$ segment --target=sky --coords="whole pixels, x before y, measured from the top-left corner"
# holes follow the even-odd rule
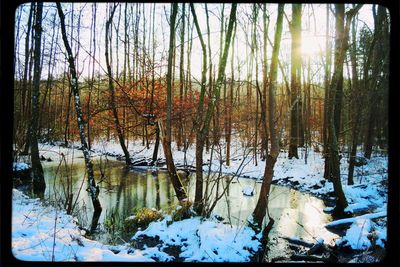
[[[326,15],[326,4],[304,4],[302,12],[302,52],[303,64],[310,60],[313,78],[319,81],[323,81],[323,70],[321,69],[325,47]],[[90,62],[91,58],[87,51],[90,51],[90,47],[92,16],[92,3],[74,3],[74,20],[73,25],[77,25],[79,12],[81,9],[81,26],[79,40],[81,45],[76,58],[79,72],[83,78],[91,73]],[[250,56],[250,48],[247,44],[246,32],[250,35],[250,18],[252,10],[252,4],[239,4],[237,12],[237,32],[235,42],[235,66],[241,65],[241,79],[246,79],[247,73],[246,59]],[[156,7],[155,14],[156,31],[155,35],[157,47],[155,62],[162,60],[161,66],[155,72],[163,76],[166,72],[166,64],[169,40],[169,24],[170,4],[164,4],[158,3]],[[105,33],[105,21],[108,16],[106,3],[98,3],[96,15],[96,42],[98,47],[96,53],[97,71],[104,75],[106,67],[104,53]],[[214,66],[218,64],[220,32],[220,22],[221,4],[208,4],[210,29],[210,38],[213,62]],[[52,44],[53,20],[56,13],[55,3],[45,3],[44,14],[44,41],[47,48],[45,53],[42,77],[46,79],[49,60],[48,56],[51,42]],[[116,44],[115,31],[113,31],[112,47],[113,57],[113,71],[116,72],[118,59],[118,68],[120,73],[122,71],[124,56],[123,34],[124,24],[124,13],[125,3],[120,3],[113,20],[115,27],[118,23],[118,13],[121,12],[120,29],[120,36],[118,46],[118,58]],[[283,25],[283,32],[279,59],[284,67],[287,76],[289,71],[291,38],[287,22],[291,20],[291,5],[286,3]],[[30,4],[26,4],[16,11],[16,30],[19,26],[19,43],[17,68],[23,66],[25,33]],[[193,33],[193,46],[191,60],[192,75],[194,79],[200,79],[201,75],[202,53],[200,42],[195,27]],[[57,48],[57,56],[51,60],[55,65],[54,74],[61,74],[64,70],[65,47],[62,42],[58,16],[56,18],[56,25],[59,36],[53,39],[53,43]],[[372,5],[365,4],[359,12],[357,20],[360,27],[364,24],[373,30]],[[143,13],[140,22],[140,29],[139,38],[142,38],[142,32],[146,30],[146,46],[151,39],[150,21],[152,4],[145,4],[145,15],[147,23],[143,28]],[[269,20],[268,34],[270,39],[273,40],[276,22],[277,4],[267,4],[267,13]],[[207,30],[204,4],[195,4],[196,12],[204,39],[207,46]],[[71,15],[71,3],[62,3],[63,9],[66,16],[67,31],[70,36]],[[263,32],[262,23],[262,10],[259,9],[257,34],[260,45]],[[176,32],[176,67],[179,68],[179,57],[180,49],[179,28]],[[334,18],[331,12],[329,32],[333,43],[334,29]],[[231,56],[229,52],[226,74],[229,78],[231,72],[230,65]],[[224,17],[228,19],[230,11],[230,4],[225,4]],[[268,44],[267,51],[268,62],[271,57],[272,47]],[[259,77],[261,77],[261,60],[258,61]],[[282,73],[278,71],[278,80],[282,81]],[[186,5],[186,16],[191,12]],[[74,38],[77,39],[76,28],[74,27]],[[22,10],[20,23],[18,23],[19,14]],[[134,38],[131,34],[131,50]],[[78,51],[76,47],[73,42],[73,51]],[[185,51],[188,44],[186,35]],[[237,66],[235,76],[238,77]],[[262,56],[260,48],[259,59]],[[252,71],[255,73],[255,64]],[[346,10],[352,8],[348,5]],[[185,53],[185,66],[187,61]],[[133,30],[131,25],[128,30]],[[186,24],[186,34],[188,29]]]

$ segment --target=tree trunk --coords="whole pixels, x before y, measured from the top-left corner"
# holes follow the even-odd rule
[[[203,207],[202,201],[203,197],[203,177],[202,173],[203,157],[203,151],[205,142],[205,137],[201,133],[202,126],[204,114],[204,100],[206,92],[206,81],[207,59],[207,55],[206,46],[204,42],[200,28],[197,20],[197,16],[193,4],[190,5],[191,12],[193,16],[193,20],[198,34],[202,49],[202,71],[201,86],[198,106],[196,116],[194,123],[194,127],[196,130],[196,163],[195,161],[196,169],[196,183],[194,206],[195,210],[201,215]]]
[[[230,167],[230,157],[232,133],[232,119],[233,103],[233,99],[234,89],[233,91],[234,83],[234,54],[235,48],[234,50],[237,23],[235,21],[235,26],[232,39],[232,43],[231,62],[231,82],[229,88],[229,103],[227,106],[227,119],[226,140],[226,165]]]
[[[351,148],[349,160],[348,177],[348,185],[353,185],[354,183],[353,179],[354,171],[355,160],[356,156],[358,139],[358,135],[361,113],[360,115],[361,102],[360,100],[361,96],[359,90],[358,80],[357,65],[357,58],[356,54],[357,50],[356,27],[355,20],[353,20],[352,25],[352,48],[350,56],[352,68],[352,78],[351,82],[352,86],[351,108],[350,112],[352,116],[352,121],[353,121],[352,125],[351,138]]]
[[[266,8],[266,4],[264,4],[263,7],[263,50],[262,70],[263,76],[263,88],[261,106],[261,122],[262,126],[261,135],[261,157],[264,161],[268,154],[268,139],[267,116],[267,87],[268,81],[267,58],[267,51],[268,29],[267,19]]]
[[[371,66],[372,64],[372,72],[370,78],[371,80],[369,84],[369,98],[367,118],[367,126],[365,139],[364,144],[364,156],[369,159],[370,159],[372,153],[373,141],[374,133],[376,132],[378,100],[379,99],[378,88],[378,82],[380,74],[383,66],[382,61],[384,52],[383,50],[385,49],[382,44],[382,40],[384,40],[383,32],[388,30],[385,22],[386,12],[385,7],[381,6],[378,6],[378,14],[376,14],[375,7],[373,9],[374,24],[375,26],[374,38],[375,40],[372,55]]]
[[[290,159],[294,157],[298,159],[298,153],[297,148],[300,142],[300,129],[301,120],[300,116],[299,116],[301,112],[300,108],[301,102],[297,100],[300,96],[301,84],[301,21],[301,11],[302,7],[301,4],[292,4],[292,21],[290,25],[290,31],[292,36],[291,55],[291,106],[293,106],[291,113],[290,136],[290,140],[288,156]]]
[[[323,125],[322,134],[323,150],[323,154],[325,158],[326,156],[328,143],[327,145],[327,114],[326,116],[327,111],[328,103],[327,104],[329,88],[330,80],[331,56],[331,44],[329,34],[329,22],[330,6],[331,5],[327,4],[326,11],[326,44],[325,42],[326,50],[326,55],[325,53],[326,61],[325,67],[324,90],[324,104]],[[328,165],[325,165],[325,174],[329,173],[329,170],[326,169]],[[329,177],[325,176],[324,177],[325,179],[329,179]]]
[[[233,25],[236,19],[236,12],[237,6],[236,4],[232,4],[229,20],[227,32],[224,45],[223,54],[219,63],[218,70],[218,77],[213,88],[212,96],[209,102],[205,113],[204,122],[200,129],[199,134],[201,139],[204,140],[207,135],[208,135],[210,123],[213,116],[214,110],[220,95],[222,84],[225,79],[225,71],[227,60],[228,53],[230,45],[233,29]],[[196,210],[201,215],[203,210],[202,182],[200,186],[200,181],[197,182],[197,176],[196,178],[196,185],[198,184],[201,189],[201,196],[200,193],[200,188],[196,190],[195,203],[197,203]],[[195,22],[198,33],[201,34],[200,30],[194,10],[193,4],[191,4],[192,13],[195,19]],[[197,161],[196,157],[196,167],[201,165]],[[205,44],[203,50],[203,56],[205,53]],[[201,120],[197,120],[198,123]],[[196,170],[197,173],[197,167]]]
[[[33,189],[34,193],[43,196],[46,186],[44,178],[43,169],[40,161],[38,145],[39,110],[40,88],[40,81],[41,71],[40,67],[41,49],[42,22],[43,3],[38,2],[37,5],[34,28],[35,30],[35,35],[34,39],[35,43],[34,52],[34,70],[33,83],[32,102],[31,137],[30,143],[31,147],[32,176],[33,180]]]
[[[184,2],[182,5],[181,25],[180,40],[180,56],[179,77],[179,98],[180,102],[179,123],[177,140],[177,144],[178,150],[180,150],[182,145],[183,133],[184,128],[183,125],[183,107],[184,75],[184,51],[185,45],[184,47],[185,31],[185,9],[186,5]]]
[[[25,51],[24,68],[22,84],[21,101],[21,110],[23,121],[21,121],[26,128],[24,144],[24,150],[21,154],[27,155],[29,150],[30,144],[30,135],[31,129],[30,131],[31,123],[29,117],[29,104],[32,100],[28,97],[29,95],[30,89],[28,85],[28,76],[30,76],[29,60],[30,56],[30,37],[32,26],[32,20],[35,7],[35,3],[31,2],[28,20],[26,37],[25,38]],[[24,127],[21,128],[24,129]]]
[[[119,120],[118,114],[116,106],[115,92],[114,87],[112,75],[112,70],[110,65],[110,61],[108,51],[109,31],[112,20],[115,10],[116,6],[112,10],[109,18],[106,23],[105,44],[105,55],[107,68],[108,82],[108,88],[110,95],[110,100],[109,104],[113,114],[114,122],[116,129],[119,141],[125,157],[125,161],[127,165],[130,165],[131,163],[130,155],[126,147],[125,143],[125,139],[123,135],[121,126]]]
[[[93,169],[93,164],[88,149],[86,140],[85,129],[85,125],[81,108],[79,91],[78,82],[74,60],[72,53],[72,51],[67,39],[65,27],[65,17],[60,3],[56,2],[57,8],[60,19],[62,34],[64,45],[67,51],[69,65],[69,69],[71,76],[70,83],[74,96],[75,109],[76,113],[83,155],[84,155],[85,165],[88,178],[88,189],[92,202],[94,210],[93,218],[92,220],[91,231],[94,231],[96,229],[97,225],[102,209],[98,196],[100,191],[99,187],[95,181]]]
[[[278,10],[277,21],[271,62],[269,78],[270,80],[268,101],[269,103],[269,110],[268,117],[271,142],[271,149],[268,155],[264,173],[264,177],[258,201],[252,215],[253,217],[253,222],[257,230],[261,230],[262,223],[265,216],[268,205],[269,192],[273,176],[275,163],[279,154],[279,147],[276,118],[275,115],[275,109],[276,107],[275,98],[277,86],[277,64],[279,52],[282,33],[282,31],[284,4],[278,4]],[[269,219],[270,217],[268,213]]]
[[[335,4],[336,14],[336,29],[335,52],[334,70],[330,85],[328,94],[327,121],[327,141],[328,145],[327,150],[327,154],[325,161],[326,168],[324,169],[330,171],[324,174],[324,177],[329,177],[333,184],[336,197],[336,203],[335,212],[338,214],[343,214],[348,204],[342,188],[340,173],[340,166],[339,151],[337,133],[338,128],[336,115],[341,111],[336,109],[341,107],[337,104],[338,96],[338,91],[342,90],[343,76],[343,68],[344,60],[348,43],[349,25],[353,17],[363,5],[358,5],[346,14],[346,24],[344,24],[345,17],[344,8],[344,4]]]
[[[172,107],[172,96],[173,84],[172,67],[174,53],[175,33],[175,23],[178,7],[178,3],[172,3],[172,12],[170,16],[170,37],[169,46],[168,61],[167,84],[167,126],[165,131],[161,122],[157,123],[160,130],[161,139],[163,148],[165,155],[168,172],[175,191],[177,197],[180,202],[188,197],[184,187],[177,174],[173,159],[171,148],[171,129]]]

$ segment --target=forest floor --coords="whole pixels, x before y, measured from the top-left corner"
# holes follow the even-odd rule
[[[136,233],[136,238],[144,234],[148,237],[157,235],[160,242],[145,245],[135,249],[128,245],[114,246],[107,245],[85,238],[74,218],[35,199],[30,199],[15,189],[13,195],[13,216],[12,241],[13,253],[20,260],[44,260],[71,261],[163,261],[178,260],[170,255],[178,254],[179,260],[193,261],[249,261],[259,246],[259,237],[248,227],[229,227],[212,219],[203,221],[196,217],[171,224],[168,217],[161,221],[152,223],[147,229]],[[388,157],[383,155],[374,155],[371,159],[366,161],[366,165],[355,168],[354,185],[347,185],[347,173],[348,163],[345,155],[341,160],[341,169],[343,189],[349,203],[347,211],[353,214],[353,218],[345,222],[338,220],[325,226],[340,231],[341,238],[335,241],[338,248],[346,252],[350,252],[351,257],[342,260],[354,262],[364,262],[375,261],[380,257],[372,254],[377,249],[386,247],[386,223],[388,172]],[[328,213],[333,210],[334,201],[332,184],[323,178],[324,160],[319,152],[309,151],[306,164],[305,157],[305,149],[300,149],[298,159],[288,159],[285,151],[281,152],[275,167],[273,183],[290,187],[301,191],[310,193],[325,200],[327,207],[324,211]],[[240,176],[261,181],[266,163],[260,160],[256,166],[251,151],[242,149],[242,144],[238,142],[232,146],[232,155],[230,167],[223,163],[224,155],[214,152],[210,161],[210,153],[205,152],[204,157],[205,161],[204,170],[221,171],[226,174],[239,174]],[[92,155],[105,155],[121,159],[123,153],[117,142],[97,142],[92,147]],[[56,160],[62,152],[67,157],[72,157],[72,149],[54,145],[40,144],[41,155]],[[148,149],[139,142],[128,144],[132,159],[150,160],[153,152],[153,148]],[[174,160],[178,167],[184,165],[184,152],[178,150],[173,146]],[[195,166],[195,151],[193,146],[188,149],[186,156],[187,165]],[[162,160],[164,156],[161,146],[158,156]],[[178,247],[178,253],[165,253]],[[24,168],[20,164],[14,168]]]

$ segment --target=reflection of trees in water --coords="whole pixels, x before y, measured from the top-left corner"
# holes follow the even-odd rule
[[[126,210],[122,207],[124,207],[124,199],[121,199],[121,197],[122,193],[127,186],[126,185],[126,180],[129,172],[129,168],[125,167],[123,167],[121,173],[119,181],[119,185],[117,191],[116,202],[117,208],[121,210],[124,218],[126,215]]]
[[[158,211],[161,207],[160,206],[160,184],[158,175],[157,174],[154,178],[155,180],[156,196],[156,208]]]

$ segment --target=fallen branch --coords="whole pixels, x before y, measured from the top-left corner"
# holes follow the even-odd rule
[[[382,211],[377,213],[367,214],[360,216],[349,218],[342,219],[331,222],[325,225],[326,228],[339,228],[347,226],[352,223],[358,221],[356,220],[365,219],[374,219],[388,216],[386,211]]]
[[[296,237],[282,237],[285,239],[290,243],[297,245],[299,245],[304,246],[309,248],[313,247],[314,244],[312,243]]]
[[[331,262],[328,258],[324,257],[309,255],[298,254],[294,254],[291,256],[291,260],[300,261],[314,261],[327,263]]]

